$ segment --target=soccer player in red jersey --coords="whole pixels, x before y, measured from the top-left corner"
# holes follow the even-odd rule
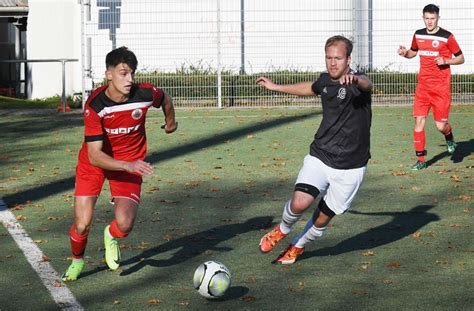
[[[412,168],[412,170],[419,170],[427,167],[424,157],[427,153],[425,149],[425,133],[424,129],[428,113],[431,108],[437,129],[445,136],[448,153],[453,154],[456,148],[456,144],[454,141],[451,124],[448,122],[451,100],[451,95],[450,91],[451,83],[451,76],[450,65],[458,65],[464,63],[464,56],[457,42],[452,33],[438,26],[439,16],[439,7],[433,4],[429,4],[424,7],[423,12],[423,20],[426,28],[420,29],[415,32],[410,49],[406,49],[406,47],[401,45],[398,50],[399,55],[406,58],[412,58],[419,54],[420,56],[420,68],[418,76],[418,83],[415,94],[413,114],[415,118],[414,136],[414,145],[417,158],[417,162]]]
[[[138,61],[134,53],[125,47],[120,47],[107,54],[105,75],[108,83],[94,91],[88,99],[84,108],[85,140],[79,153],[76,171],[76,184],[74,205],[75,219],[69,231],[73,260],[62,277],[62,281],[72,281],[77,279],[84,267],[84,253],[95,206],[105,180],[108,180],[115,211],[115,219],[104,229],[105,259],[110,270],[116,270],[120,263],[120,251],[117,239],[126,237],[132,230],[140,200],[142,176],[153,174],[153,168],[150,163],[145,162],[146,147],[145,118],[149,107],[162,108],[165,118],[164,131],[169,134],[177,129],[173,104],[170,96],[160,89],[150,84],[142,83],[134,84],[134,76]]]

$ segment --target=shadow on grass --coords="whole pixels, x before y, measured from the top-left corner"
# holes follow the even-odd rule
[[[213,135],[208,138],[204,138],[185,145],[168,149],[150,154],[146,159],[153,164],[163,162],[181,156],[192,153],[211,146],[222,144],[229,140],[244,137],[249,134],[267,130],[284,125],[289,123],[301,121],[316,116],[322,112],[318,111],[295,116],[289,116],[267,121],[225,132],[221,134]],[[61,192],[74,189],[75,180],[74,176],[71,177],[62,179],[43,185],[30,189],[18,192],[14,194],[8,195],[3,198],[8,205],[15,204],[20,204],[29,201],[33,201],[57,194]]]
[[[219,247],[218,244],[242,234],[252,231],[265,229],[271,226],[273,217],[267,216],[262,217],[256,217],[248,220],[242,223],[237,223],[218,226],[195,234],[172,240],[152,248],[146,250],[138,255],[121,262],[121,268],[130,265],[134,265],[119,274],[125,276],[134,273],[147,266],[158,267],[166,267],[180,264],[209,250],[213,251],[224,252],[233,250],[232,248],[226,247]],[[94,274],[101,271],[107,270],[107,266],[99,266],[94,269],[81,274],[81,278]],[[169,259],[150,259],[158,254],[167,252],[177,250]]]
[[[354,251],[371,249],[394,242],[412,234],[431,222],[441,219],[435,214],[427,212],[435,206],[431,205],[419,205],[406,212],[382,212],[366,213],[354,211],[349,211],[349,213],[360,215],[373,216],[393,216],[392,221],[380,226],[376,227],[345,240],[334,246],[303,253],[300,258],[302,260],[317,256],[324,256],[337,255]]]
[[[457,147],[455,151],[451,156],[451,160],[455,163],[459,163],[463,161],[463,160],[474,152],[474,139],[469,140],[471,141],[465,141],[459,142],[457,143]],[[426,162],[428,166],[428,167],[435,164],[437,162],[442,159],[446,157],[449,157],[451,155],[446,151],[436,155],[432,158]]]

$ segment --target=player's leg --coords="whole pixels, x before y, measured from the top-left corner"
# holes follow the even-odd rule
[[[119,240],[128,236],[132,229],[136,218],[137,212],[140,202],[140,196],[142,179],[138,176],[122,172],[118,173],[108,174],[109,182],[114,203],[115,213],[115,217],[110,224],[104,230],[105,259],[108,266],[111,270],[117,270],[120,264],[120,255]]]
[[[104,178],[101,172],[87,165],[78,164],[76,171],[76,185],[74,203],[74,222],[71,226],[69,232],[71,249],[73,257],[72,262],[62,277],[63,281],[72,281],[76,280],[82,271],[85,265],[83,258],[87,243],[91,223],[93,218],[93,214],[98,195],[99,195],[103,184]]]
[[[451,100],[450,91],[448,87],[443,90],[436,90],[433,95],[433,115],[437,129],[444,135],[446,143],[448,153],[453,154],[458,144],[455,143],[451,124],[448,121]]]
[[[73,257],[70,265],[62,277],[62,281],[72,281],[76,280],[84,268],[85,264],[83,258],[87,243],[90,225],[92,221],[94,208],[97,198],[95,197],[75,197],[74,207],[75,211],[75,220],[69,231],[71,249]]]
[[[322,237],[326,230],[328,224],[335,215],[340,215],[349,209],[362,183],[366,171],[366,167],[347,170],[333,170],[329,177],[330,185],[325,196],[321,200],[311,219],[308,221],[302,234],[295,238],[289,246],[275,261],[284,264],[291,264],[295,262],[299,255],[303,253],[306,244]]]
[[[318,159],[309,155],[305,157],[303,166],[300,171],[295,186],[295,190],[290,200],[284,205],[281,223],[261,238],[260,243],[260,250],[265,253],[270,251],[290,232],[293,225],[300,219],[304,212],[314,201],[321,191],[326,189],[328,184],[325,169],[325,165]]]
[[[425,148],[426,142],[425,128],[426,118],[428,114],[430,107],[430,101],[428,91],[423,85],[419,84],[418,85],[415,93],[415,97],[413,114],[415,121],[413,136],[415,152],[417,158],[417,162],[412,166],[412,170],[418,170],[423,169],[427,167],[425,159],[427,152]]]

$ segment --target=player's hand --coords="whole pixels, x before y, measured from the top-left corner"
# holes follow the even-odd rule
[[[141,160],[137,160],[132,162],[127,162],[125,166],[125,170],[130,173],[134,173],[140,175],[140,176],[153,174],[154,171],[152,166],[151,165],[151,164]]]
[[[265,77],[258,77],[256,80],[256,82],[257,84],[270,90],[275,90],[275,89],[277,85],[271,80]]]
[[[436,57],[435,60],[436,64],[439,66],[447,65],[447,62],[445,58],[441,57]]]
[[[168,134],[172,133],[176,131],[178,127],[178,122],[173,122],[172,124],[168,124],[166,123],[161,126],[162,130],[163,128],[167,134]]]
[[[345,74],[339,79],[339,83],[342,84],[347,84],[345,85],[353,84],[357,85],[358,83],[358,76],[351,74]]]
[[[401,45],[400,45],[398,50],[398,54],[403,57],[407,57],[406,56],[408,52],[408,51],[405,46]]]

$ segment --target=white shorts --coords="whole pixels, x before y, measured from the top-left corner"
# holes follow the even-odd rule
[[[327,205],[336,215],[340,215],[349,209],[362,183],[364,175],[367,170],[367,165],[363,167],[354,169],[335,169],[328,166],[314,156],[308,155],[304,157],[304,164],[300,171],[295,184],[302,183],[311,185],[317,188],[324,196],[323,198]]]

